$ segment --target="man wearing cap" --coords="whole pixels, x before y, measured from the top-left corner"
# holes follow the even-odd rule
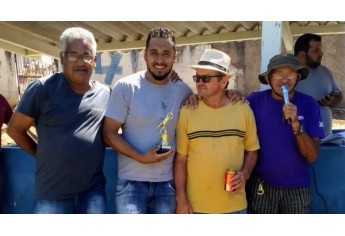
[[[176,190],[177,213],[246,213],[247,205],[245,191],[245,183],[256,163],[259,145],[256,133],[256,126],[252,111],[247,103],[231,103],[225,93],[225,88],[231,75],[228,69],[230,65],[230,56],[220,51],[212,49],[206,49],[197,65],[191,66],[196,72],[192,79],[196,82],[198,95],[203,97],[196,109],[182,108],[178,119],[176,134],[177,150],[174,165],[174,175]],[[231,192],[224,189],[225,175],[228,168],[237,172],[230,183]]]
[[[308,73],[308,67],[300,65],[294,55],[285,53],[274,56],[269,62],[266,72],[259,75],[259,79],[261,83],[270,85],[271,89],[264,91],[251,93],[247,98],[254,113],[256,121],[260,146],[258,161],[251,177],[246,186],[248,203],[248,213],[308,213],[310,202],[308,163],[312,162],[316,160],[319,152],[319,138],[324,136],[319,108],[315,100],[308,95],[294,91],[296,84],[307,77]],[[288,93],[288,97],[283,98],[282,87],[283,85],[287,87]]]

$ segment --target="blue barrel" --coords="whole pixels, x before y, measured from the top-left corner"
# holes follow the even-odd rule
[[[35,165],[35,159],[20,148],[16,146],[6,146],[2,148],[2,152],[4,160],[5,170],[5,189],[3,209],[3,213],[7,214],[12,213],[25,214],[32,213],[33,206]],[[107,213],[111,214],[115,213],[115,192],[117,181],[117,153],[108,148],[106,150],[104,162],[104,173],[106,177],[107,209]]]

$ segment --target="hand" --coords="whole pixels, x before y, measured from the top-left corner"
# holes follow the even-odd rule
[[[241,103],[248,102],[245,98],[238,90],[232,89],[230,90],[226,89],[225,91],[226,95],[229,99],[232,104],[234,104],[238,102],[239,101],[241,101]]]
[[[245,187],[246,179],[244,172],[240,171],[238,171],[235,176],[231,179],[230,185],[230,189],[234,191],[231,192],[237,192],[243,188]]]
[[[178,200],[176,206],[176,213],[179,214],[193,214],[193,210],[190,204],[187,199],[183,200]]]
[[[197,108],[198,104],[198,100],[203,99],[196,94],[194,94],[190,95],[188,99],[182,104],[182,108],[183,106],[190,109],[194,109]]]
[[[182,81],[182,80],[177,73],[173,70],[172,69],[168,76],[169,80],[171,80],[173,82]]]
[[[157,152],[160,148],[161,147],[156,147],[149,150],[139,159],[137,159],[137,161],[143,164],[150,164],[154,163],[159,162],[173,156],[174,150],[171,150],[165,153],[159,154],[157,154]]]
[[[294,123],[298,122],[297,113],[297,106],[295,106],[295,105],[291,103],[286,103],[288,104],[284,104],[283,108],[283,112],[284,118],[293,124]]]
[[[336,92],[332,92],[332,93],[328,95],[323,97],[319,100],[318,99],[318,104],[321,106],[330,106],[334,101],[335,96],[339,93]]]

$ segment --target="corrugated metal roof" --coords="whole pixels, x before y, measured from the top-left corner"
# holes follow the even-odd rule
[[[262,21],[34,21],[8,21],[6,22],[0,22],[0,48],[9,51],[29,57],[33,57],[45,54],[59,59],[59,38],[61,34],[66,28],[76,26],[84,27],[94,33],[98,46],[98,52],[137,49],[144,48],[147,33],[153,28],[158,27],[166,27],[174,31],[178,45],[216,43],[223,42],[261,39]],[[284,23],[284,28],[283,39],[285,46],[290,47],[292,36],[300,35],[307,32],[321,34],[334,34],[345,33],[345,22],[341,21],[290,21]]]

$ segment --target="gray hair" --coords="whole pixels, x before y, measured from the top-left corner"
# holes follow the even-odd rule
[[[91,44],[92,51],[92,55],[95,56],[96,55],[97,45],[93,34],[89,31],[83,28],[79,27],[73,27],[65,30],[60,37],[60,48],[61,52],[65,52],[68,42],[70,42],[76,40],[81,40],[86,41]]]

